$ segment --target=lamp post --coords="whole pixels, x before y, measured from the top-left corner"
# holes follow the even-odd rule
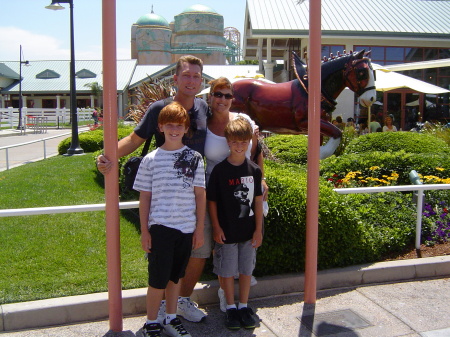
[[[23,129],[22,120],[22,109],[23,105],[22,94],[22,64],[28,65],[29,63],[29,61],[22,61],[22,45],[20,45],[19,70],[19,119],[18,123],[17,130],[21,130]]]
[[[71,118],[72,132],[71,145],[67,151],[67,155],[83,154],[84,153],[83,149],[79,146],[78,129],[78,121],[77,114],[76,95],[75,72],[75,63],[74,40],[74,33],[73,10],[73,0],[57,0],[59,1],[54,1],[49,5],[44,8],[55,10],[61,10],[65,8],[59,4],[62,3],[68,3],[70,6],[70,42],[71,44],[70,49],[71,53],[70,60],[70,108]]]

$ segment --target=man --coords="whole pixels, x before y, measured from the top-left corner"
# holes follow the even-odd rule
[[[206,121],[208,109],[207,102],[194,96],[201,90],[202,82],[203,61],[198,58],[190,55],[185,55],[178,60],[174,77],[174,83],[177,88],[177,92],[173,100],[180,103],[189,113],[191,121],[190,136],[183,138],[184,144],[203,155],[206,135]],[[193,251],[186,270],[186,275],[181,281],[180,298],[178,304],[177,314],[192,322],[199,322],[207,316],[190,299],[191,294],[203,271],[206,260],[211,254],[212,246],[211,233],[205,232],[205,245]],[[118,146],[118,156],[123,157],[133,152],[148,139],[154,136],[158,147],[164,143],[164,137],[159,133],[157,121],[160,111],[168,104],[167,100],[161,100],[152,104],[141,121],[131,134],[119,141]],[[97,167],[101,173],[106,174],[111,170],[113,163],[102,154],[97,159]],[[165,303],[163,302],[160,312],[164,312]],[[205,227],[205,231],[212,230]]]

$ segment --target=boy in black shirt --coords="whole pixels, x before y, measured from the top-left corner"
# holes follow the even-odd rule
[[[255,321],[252,316],[253,312],[247,305],[249,296],[251,276],[255,266],[256,256],[256,249],[262,244],[262,224],[263,214],[261,182],[262,178],[262,173],[259,167],[244,156],[252,137],[253,131],[249,122],[243,118],[238,118],[229,122],[225,129],[225,134],[230,150],[228,158],[215,166],[212,172],[207,189],[207,198],[213,229],[213,235],[215,243],[214,252],[214,271],[221,279],[221,285],[224,291],[227,303],[226,320],[226,326],[230,329],[238,329],[242,326],[249,329],[255,327]],[[234,276],[239,272],[239,304],[237,308],[234,300]]]

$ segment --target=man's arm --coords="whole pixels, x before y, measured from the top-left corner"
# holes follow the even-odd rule
[[[118,157],[120,158],[129,154],[136,150],[136,149],[146,141],[140,137],[133,131],[131,134],[122,139],[118,143]],[[103,153],[97,157],[97,167],[99,171],[103,174],[107,174],[111,169],[113,164]]]

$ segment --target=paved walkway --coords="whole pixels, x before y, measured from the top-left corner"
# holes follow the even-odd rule
[[[71,129],[54,129],[48,128],[46,133],[39,133],[35,134],[28,130],[26,134],[22,134],[17,130],[0,130],[0,171],[3,171],[7,169],[7,155],[8,157],[9,168],[12,168],[32,162],[38,161],[58,154],[58,146],[61,141],[66,138],[71,137]],[[9,149],[7,154],[5,149],[1,149],[2,147],[27,143],[52,137],[57,136],[56,138],[49,139],[45,141],[45,149],[44,146],[44,142],[37,142]],[[80,132],[88,128],[82,126],[79,130]]]
[[[303,291],[304,279],[303,274],[258,278],[258,284],[252,288],[250,304],[255,310],[258,320],[257,328],[250,330],[228,331],[223,324],[224,315],[217,305],[217,280],[197,285],[193,297],[209,315],[203,323],[183,322],[193,337],[254,337],[301,337],[326,336],[351,337],[359,336],[368,337],[446,337],[450,336],[450,256],[378,263],[328,270],[319,272],[317,299],[316,304],[305,304]],[[107,294],[95,294],[6,305],[1,306],[2,320],[0,326],[9,331],[0,333],[0,337],[31,337],[58,336],[73,337],[84,336],[125,337],[142,336],[141,330],[145,317],[145,289],[123,290],[123,332],[110,332],[107,317]],[[44,326],[39,329],[32,326]]]

